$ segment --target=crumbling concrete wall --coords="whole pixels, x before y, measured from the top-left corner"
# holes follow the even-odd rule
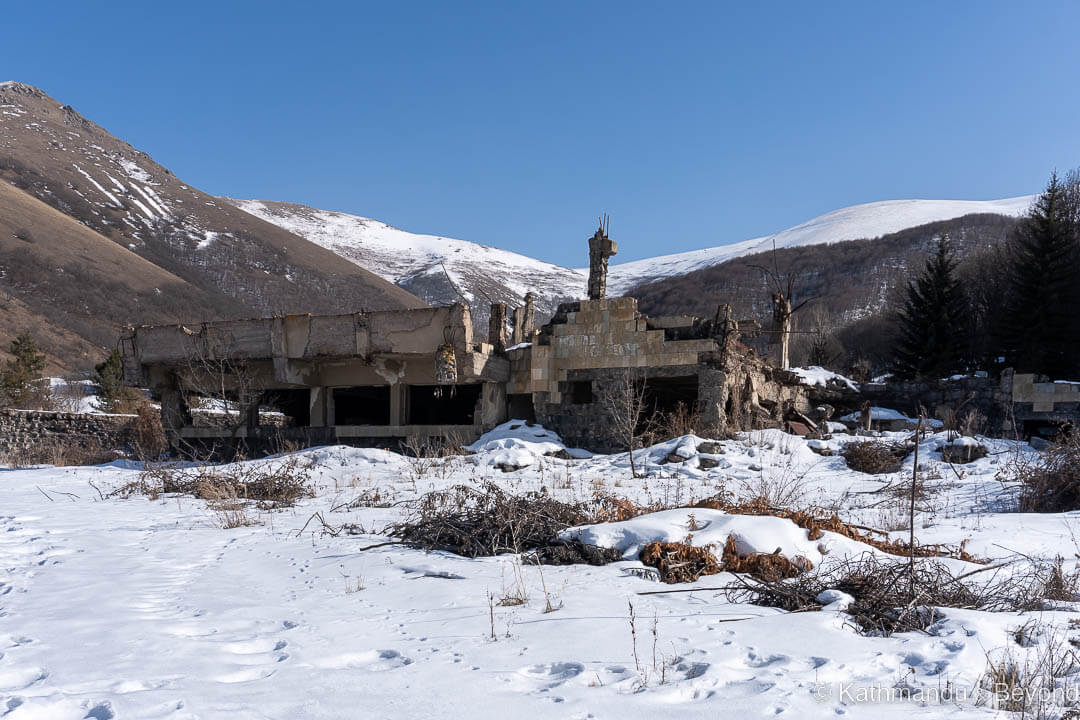
[[[632,296],[563,304],[530,346],[509,351],[511,370],[508,394],[532,396],[535,420],[560,433],[566,442],[599,451],[618,450],[604,398],[616,392],[629,373],[633,381],[660,391],[666,380],[697,387],[688,410],[697,412],[702,425],[718,433],[754,427],[782,426],[787,409],[807,410],[806,391],[792,374],[774,370],[745,348],[723,352],[708,324],[693,318],[647,318],[637,311],[637,302]]]

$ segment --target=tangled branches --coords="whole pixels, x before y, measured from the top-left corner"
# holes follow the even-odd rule
[[[444,490],[429,492],[409,505],[409,514],[404,521],[390,526],[388,534],[404,543],[427,550],[444,550],[468,557],[489,556],[507,552],[518,553],[551,545],[561,530],[592,521],[585,505],[560,502],[543,493],[531,492],[520,496],[510,495],[493,483],[488,482],[478,488],[460,485]]]
[[[942,617],[937,608],[960,608],[999,612],[1013,612],[1042,608],[1046,600],[1076,600],[1079,577],[1074,573],[1065,573],[1060,559],[1054,562],[1036,562],[1018,567],[1005,563],[956,574],[942,561],[931,559],[912,564],[893,561],[868,553],[812,573],[804,573],[791,578],[770,580],[757,577],[736,576],[736,584],[726,589],[729,600],[781,608],[794,612],[820,609],[834,594],[823,596],[824,591],[837,591],[851,597],[846,610],[859,630],[871,634],[889,635],[895,632],[921,631]],[[989,576],[975,577],[989,571]]]

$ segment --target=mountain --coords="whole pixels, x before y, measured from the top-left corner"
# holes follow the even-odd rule
[[[490,300],[506,301],[514,307],[529,289],[537,294],[540,315],[550,315],[559,302],[584,296],[588,268],[569,268],[538,261],[523,255],[462,240],[407,232],[373,219],[289,203],[254,200],[231,200],[237,207],[333,251],[432,303],[452,302],[462,297],[473,304],[474,318],[485,318]],[[973,215],[1016,217],[1028,209],[1031,196],[989,201],[899,200],[862,204],[830,212],[776,234],[716,247],[611,265],[608,286],[610,295],[649,293],[651,299],[663,294],[665,280],[685,288],[692,285],[691,274],[772,249],[774,240],[778,249],[818,246],[862,239],[883,239],[886,243],[877,250],[862,253],[868,258],[878,252],[906,258],[914,252],[909,244],[890,249],[890,237],[904,230]],[[653,312],[686,307],[695,303],[665,303],[656,299],[650,303]],[[853,276],[867,280],[866,268],[856,264],[846,266]],[[581,255],[585,257],[587,232],[582,233]],[[813,255],[828,266],[827,252]],[[859,296],[860,308],[872,302],[867,297]],[[714,311],[698,302],[704,315]],[[893,265],[903,268],[899,258]]]
[[[1022,196],[1001,200],[979,201],[931,200],[892,200],[855,205],[830,212],[775,234],[725,245],[618,264],[612,268],[609,288],[612,293],[624,292],[636,286],[714,266],[736,258],[758,254],[776,248],[788,248],[835,243],[852,240],[881,238],[910,228],[975,214],[990,214],[1018,217],[1026,212],[1035,196]]]
[[[979,249],[996,245],[1006,240],[1017,222],[1017,218],[999,214],[972,214],[915,226],[875,238],[831,243],[777,245],[776,252],[759,253],[741,256],[683,274],[660,278],[630,288],[643,312],[654,315],[677,314],[711,316],[721,302],[731,304],[738,317],[767,321],[771,316],[771,284],[762,268],[792,276],[796,303],[814,297],[812,305],[800,316],[823,311],[830,325],[841,324],[866,317],[887,306],[897,288],[903,287],[911,273],[920,269],[942,234],[947,234],[958,257],[962,258]]]
[[[65,329],[98,350],[111,346],[122,323],[186,321],[292,312],[335,312],[422,307],[425,303],[405,290],[315,244],[253,216],[176,178],[168,169],[35,87],[15,82],[0,83],[0,176],[6,192],[0,196],[0,216],[7,218],[0,247],[5,264],[0,290],[37,312],[58,332]],[[63,356],[61,365],[78,364],[87,348]],[[0,341],[5,347],[9,338],[0,326]],[[38,203],[28,203],[20,195],[32,196]],[[25,230],[33,241],[18,237]]]
[[[485,321],[491,302],[506,302],[512,307],[521,305],[526,291],[536,293],[541,314],[550,315],[559,302],[579,298],[586,290],[587,272],[547,263],[517,253],[458,239],[407,232],[373,219],[283,202],[229,199],[240,209],[332,251],[381,276],[432,304],[456,303],[463,297],[472,306],[474,319]]]

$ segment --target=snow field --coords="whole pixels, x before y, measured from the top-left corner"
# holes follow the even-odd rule
[[[570,529],[566,533],[621,548],[627,560],[605,566],[522,566],[516,555],[473,559],[394,546],[362,549],[386,540],[379,530],[403,515],[396,502],[454,484],[492,481],[513,492],[545,489],[560,499],[581,500],[600,490],[643,503],[686,504],[724,490],[739,496],[798,485],[802,504],[836,509],[844,519],[906,534],[883,487],[902,483],[913,458],[894,476],[866,476],[848,470],[842,458],[818,456],[803,439],[767,430],[720,443],[724,452],[704,456],[696,450],[702,439],[688,436],[637,451],[649,477],[633,479],[625,454],[562,460],[546,454],[564,447],[551,432],[516,421],[501,426],[475,444],[476,455],[440,459],[424,469],[390,452],[339,447],[315,448],[298,454],[311,473],[317,495],[283,511],[249,511],[262,524],[225,530],[208,503],[187,496],[108,498],[108,490],[138,478],[140,469],[129,462],[96,467],[0,469],[0,711],[7,718],[107,718],[574,717],[995,717],[994,710],[971,703],[859,702],[851,692],[859,688],[972,689],[986,668],[988,652],[1038,652],[1017,646],[1011,632],[1032,619],[1070,633],[1075,606],[1020,615],[949,609],[926,632],[872,638],[856,633],[842,612],[843,596],[819,612],[793,613],[729,602],[716,587],[726,584],[726,574],[702,578],[696,585],[666,586],[637,577],[634,550],[646,541],[693,538],[694,544],[722,543],[731,532],[744,550],[800,553],[817,562],[867,551],[865,545],[831,534],[811,543],[795,524],[772,517],[751,518],[707,510],[670,510],[625,521]],[[919,451],[930,491],[915,526],[920,542],[960,543],[984,559],[1072,556],[1076,514],[1028,515],[1004,512],[1015,491],[994,479],[1001,467],[1034,451],[1020,444],[982,439],[992,454],[953,471],[934,450],[949,439],[940,432],[924,439]],[[306,524],[316,511],[334,526],[353,522],[371,534],[329,536]],[[528,600],[505,607],[496,601],[521,587]],[[496,459],[509,451],[520,471],[502,472]],[[379,492],[378,508],[349,502]],[[852,437],[837,435],[823,443],[836,451]],[[636,652],[629,621],[631,604],[636,617]],[[638,593],[692,588],[693,592],[647,595]],[[658,464],[676,450],[683,463]],[[721,463],[702,470],[702,456]]]

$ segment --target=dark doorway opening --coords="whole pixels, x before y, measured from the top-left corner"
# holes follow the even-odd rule
[[[507,394],[508,414],[510,419],[523,420],[530,423],[536,422],[532,393],[524,393],[522,394]]]
[[[307,427],[311,425],[310,410],[310,400],[311,390],[306,389],[287,389],[270,391],[264,395],[264,402],[271,410],[280,412],[288,418],[286,425],[296,427]]]
[[[573,404],[588,404],[594,402],[593,390],[591,381],[574,381],[569,383],[569,390],[570,402]]]
[[[697,409],[698,389],[698,376],[693,376],[649,378],[645,379],[644,396],[644,414],[648,417],[660,420],[664,417],[680,412],[695,414]]]
[[[408,423],[415,425],[473,425],[477,404],[481,396],[481,384],[469,384],[449,387],[445,386],[432,386],[410,385],[408,389]]]
[[[390,425],[390,386],[365,386],[363,387],[335,388],[333,392],[334,408],[334,425]]]
[[[1072,424],[1066,421],[1040,420],[1027,420],[1022,422],[1022,429],[1023,437],[1028,439],[1038,437],[1047,440],[1055,440],[1070,435],[1075,429]]]

